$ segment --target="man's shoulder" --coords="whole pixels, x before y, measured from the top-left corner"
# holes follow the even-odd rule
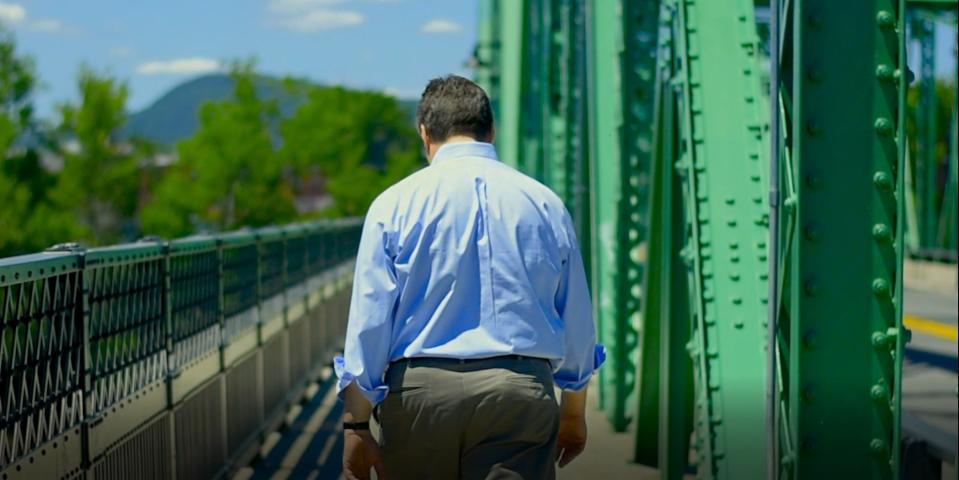
[[[421,188],[433,178],[429,168],[424,167],[410,174],[387,188],[376,197],[371,204],[367,216],[391,216],[398,206],[414,192]]]

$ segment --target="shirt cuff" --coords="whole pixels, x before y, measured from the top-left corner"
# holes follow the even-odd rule
[[[606,362],[606,348],[601,344],[597,344],[594,349],[593,354],[593,358],[592,369],[582,377],[574,381],[560,378],[554,378],[554,382],[563,390],[568,391],[580,391],[588,385],[593,373],[599,369]]]
[[[334,358],[333,364],[335,373],[337,377],[337,394],[339,398],[343,398],[343,390],[351,383],[355,382],[363,396],[374,406],[383,401],[387,395],[389,390],[388,386],[384,385],[368,388],[362,385],[357,377],[346,370],[344,359],[340,354]]]
[[[604,345],[600,344],[596,344],[594,348],[593,361],[594,359],[593,367],[593,371],[597,370],[605,363],[606,359],[606,349]]]

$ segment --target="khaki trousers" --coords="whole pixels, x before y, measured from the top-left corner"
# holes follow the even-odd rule
[[[387,370],[386,379],[391,392],[378,407],[377,415],[381,430],[380,441],[388,477],[394,479],[431,479],[444,480],[467,479],[555,479],[555,452],[559,421],[559,411],[555,395],[550,364],[547,360],[525,357],[509,356],[463,362],[443,359],[419,359],[396,362]]]

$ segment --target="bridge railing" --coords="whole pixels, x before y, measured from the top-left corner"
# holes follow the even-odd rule
[[[258,450],[262,436],[279,425],[289,405],[299,399],[331,357],[343,337],[350,292],[352,262],[361,229],[357,219],[308,223],[168,241],[155,240],[102,248],[59,247],[43,253],[0,259],[0,476],[4,478],[212,478],[248,464]]]

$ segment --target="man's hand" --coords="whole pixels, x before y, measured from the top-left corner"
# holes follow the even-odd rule
[[[567,465],[585,449],[587,437],[587,430],[585,412],[587,394],[585,388],[579,391],[563,391],[561,396],[560,415],[560,422],[557,445],[557,459],[561,468]]]
[[[385,480],[386,476],[382,457],[377,443],[368,430],[344,430],[344,439],[343,466],[345,478],[349,480],[369,480],[371,468],[375,469],[378,480]]]
[[[564,467],[585,450],[587,438],[587,428],[585,416],[578,415],[576,416],[561,416],[558,436],[557,449],[557,458],[560,468]]]

